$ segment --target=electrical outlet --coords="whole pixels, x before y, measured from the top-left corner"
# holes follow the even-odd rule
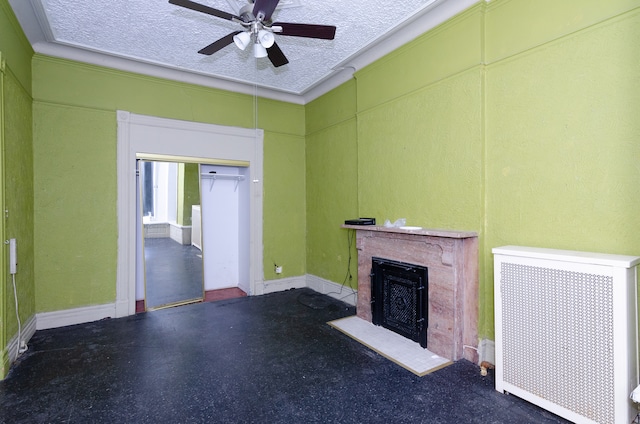
[[[281,274],[283,270],[283,267],[281,266],[277,266],[276,264],[275,269],[275,273],[277,274]]]

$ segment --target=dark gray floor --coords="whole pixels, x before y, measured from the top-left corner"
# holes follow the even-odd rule
[[[493,374],[482,378],[478,366],[463,360],[421,378],[391,362],[327,325],[327,321],[354,314],[353,308],[306,288],[273,294],[208,303],[200,303],[123,318],[36,332],[27,351],[0,385],[0,419],[2,423],[497,423],[553,423],[564,422],[557,417],[515,397],[501,394],[494,390]]]
[[[146,283],[146,307],[150,308],[177,302],[200,298],[203,296],[203,269],[202,252],[197,248],[191,245],[183,245],[169,238],[146,238],[144,242]]]

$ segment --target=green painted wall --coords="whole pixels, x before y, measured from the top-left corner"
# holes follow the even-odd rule
[[[295,276],[300,276],[306,274],[305,235],[306,226],[305,211],[305,144],[303,135],[287,134],[279,134],[270,142],[264,145],[264,191],[263,230],[264,256],[264,272],[265,280],[277,279]],[[275,274],[274,262],[283,267],[283,274]],[[300,119],[305,120],[303,115]]]
[[[115,300],[117,229],[116,204],[116,112],[63,105],[46,104],[36,100],[33,107],[34,118],[35,246],[36,268],[36,312],[61,310],[75,307],[107,303]]]
[[[307,273],[318,276],[331,281],[344,283],[353,288],[357,288],[357,256],[351,233],[339,228],[346,218],[358,216],[358,158],[356,104],[356,83],[352,81],[347,83],[307,105],[306,172],[307,226]],[[349,249],[350,236],[352,247]],[[352,259],[349,265],[350,254]]]
[[[308,272],[341,283],[344,272],[341,221],[352,216],[375,216],[378,220],[406,218],[409,226],[477,231],[480,237],[480,274],[479,337],[494,339],[492,247],[511,244],[636,255],[640,255],[639,185],[640,177],[640,88],[640,1],[619,0],[608,2],[575,0],[565,1],[500,0],[479,4],[356,73],[354,81],[337,89],[307,106],[307,135]],[[340,162],[347,153],[358,175],[339,169],[340,182],[331,181],[324,187],[322,169]],[[357,130],[339,131],[353,121]],[[356,103],[344,93],[356,94]]]
[[[486,111],[487,166],[486,173],[486,249],[502,245],[511,244],[634,255],[640,255],[640,220],[637,215],[640,208],[640,120],[640,8],[640,2],[598,2],[605,20],[597,24],[592,17],[585,22],[584,17],[594,15],[594,2],[575,2],[573,10],[563,8],[565,22],[577,22],[576,26],[567,30],[565,36],[548,40],[540,33],[535,41],[527,40],[527,44],[539,46],[493,63],[487,68]],[[490,30],[495,33],[505,20],[517,28],[526,25],[522,18],[528,10],[513,9],[512,2],[506,4],[506,11],[498,9]],[[485,290],[486,331],[492,321],[492,310],[488,307],[493,293]],[[485,255],[485,281],[493,276],[491,256]],[[506,44],[503,35],[501,49],[512,52],[517,46]],[[637,9],[617,15],[622,6],[633,6]]]
[[[53,311],[113,302],[115,297],[117,238],[116,194],[116,109],[140,114],[250,128],[254,125],[252,96],[236,94],[37,55],[33,58],[35,207],[36,285],[37,289],[36,308],[38,312]],[[258,125],[265,129],[264,154],[264,263],[266,279],[276,278],[268,271],[273,268],[272,260],[280,261],[289,275],[305,274],[304,198],[304,106],[260,99],[258,103]]]
[[[410,225],[478,231],[480,238],[480,337],[493,338],[493,276],[491,247],[514,244],[640,255],[638,182],[640,178],[640,120],[640,45],[640,1],[552,0],[498,0],[479,4],[359,72],[354,79],[305,106],[259,99],[258,126],[265,129],[264,198],[264,267],[266,280],[308,273],[353,286],[355,250],[340,225],[347,217],[374,216],[380,220],[406,217]],[[254,126],[253,97],[40,56],[32,53],[5,0],[0,0],[0,51],[5,61],[2,110],[6,155],[2,162],[6,205],[18,211],[5,220],[2,237],[19,237],[21,316],[115,301],[116,250],[116,110],[180,119],[250,128]],[[11,295],[3,289],[0,301],[2,325],[0,345],[4,347],[16,330]],[[284,275],[273,274],[273,262],[283,266]]]
[[[2,203],[3,221],[0,227],[0,238],[2,249],[0,260],[0,320],[0,380],[7,374],[9,367],[9,356],[5,346],[17,335],[18,331],[12,280],[6,260],[8,256],[8,246],[2,241],[12,238],[17,239],[18,253],[18,270],[15,279],[19,308],[19,316],[23,326],[34,317],[35,308],[34,259],[34,224],[32,142],[31,82],[30,59],[33,53],[6,1],[0,0],[0,187]]]
[[[7,67],[25,91],[31,95],[31,59],[34,53],[15,16],[7,0],[0,0],[0,47],[3,56],[7,63]]]
[[[188,226],[192,225],[191,219],[192,211],[192,206],[200,204],[200,190],[199,165],[191,163],[178,163],[177,217],[176,220],[179,225]]]

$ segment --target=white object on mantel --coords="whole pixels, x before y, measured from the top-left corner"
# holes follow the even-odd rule
[[[640,403],[640,386],[638,386],[632,391],[630,397],[632,401],[636,403]]]
[[[406,218],[399,218],[393,223],[391,223],[389,219],[386,219],[384,223],[384,227],[391,228],[402,228],[406,223]]]

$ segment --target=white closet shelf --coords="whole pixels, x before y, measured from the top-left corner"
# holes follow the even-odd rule
[[[214,179],[212,180],[221,179],[241,181],[245,180],[245,175],[230,174],[208,173],[202,173],[201,176],[206,179]]]
[[[237,189],[239,182],[245,179],[244,175],[231,174],[209,173],[201,173],[202,179],[209,179],[210,183],[209,192],[213,187],[213,183],[214,185],[215,180],[235,180],[236,182],[234,191]]]

